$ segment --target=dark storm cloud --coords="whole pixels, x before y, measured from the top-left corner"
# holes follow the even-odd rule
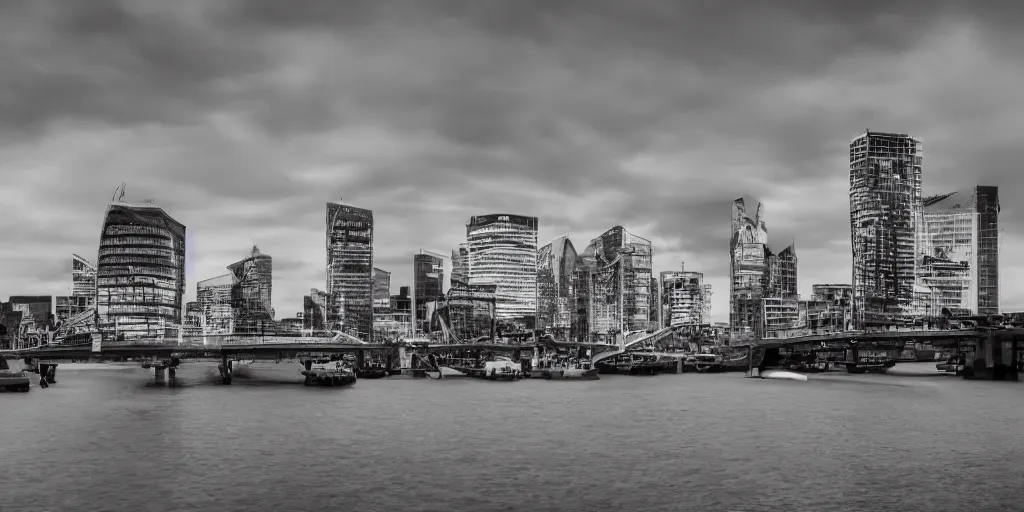
[[[993,63],[970,67],[973,77],[952,76],[947,66],[981,58],[928,54],[932,44],[955,52],[953,22],[977,27],[966,40],[1006,70],[1020,69],[1021,10],[992,3],[889,1],[884,2],[600,0],[440,1],[144,1],[84,0],[69,2],[35,0],[0,2],[0,148],[18,153],[18,164],[1,163],[5,176],[18,173],[17,185],[38,194],[45,186],[21,173],[31,167],[45,173],[48,198],[68,212],[99,210],[115,184],[126,180],[133,198],[152,197],[190,227],[202,252],[226,258],[254,240],[280,264],[277,299],[321,285],[323,203],[339,197],[376,211],[378,266],[393,265],[395,287],[408,280],[407,255],[420,246],[447,254],[463,235],[467,216],[499,210],[540,216],[543,238],[571,231],[579,250],[595,235],[616,224],[657,241],[662,268],[677,268],[679,258],[696,259],[709,274],[724,275],[730,202],[743,194],[765,201],[773,246],[797,238],[798,250],[849,251],[832,243],[846,236],[845,157],[848,139],[866,128],[907,131],[925,138],[926,187],[964,187],[963,169],[1002,187],[1009,198],[1022,152],[1006,139],[979,137],[967,146],[955,142],[987,129],[993,116],[1004,115],[1013,74],[992,75]],[[200,273],[218,272],[227,263],[195,256]],[[60,229],[86,229],[94,239],[96,219],[86,216]],[[30,222],[32,230],[54,230],[55,215]],[[835,266],[834,262],[801,260],[802,268]],[[715,307],[720,314],[726,290],[719,288]],[[1024,215],[1007,205],[1003,219]]]

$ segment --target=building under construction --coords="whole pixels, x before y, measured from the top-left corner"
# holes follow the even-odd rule
[[[696,326],[710,323],[711,285],[704,283],[704,274],[700,272],[685,271],[685,266],[681,264],[680,271],[663,271],[660,275],[661,303],[659,327]]]
[[[971,189],[923,199],[923,211],[919,225],[918,263],[916,276],[918,288],[923,295],[920,315],[939,316],[945,311],[953,315],[999,314],[998,258],[999,240],[998,224],[999,204],[997,187],[978,186]]]

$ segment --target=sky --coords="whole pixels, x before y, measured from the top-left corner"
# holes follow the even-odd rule
[[[325,203],[340,200],[375,212],[375,265],[392,272],[392,293],[411,280],[412,254],[421,248],[446,254],[465,239],[465,223],[472,214],[509,213],[538,216],[540,245],[568,232],[578,249],[616,224],[653,241],[655,270],[702,270],[713,289],[712,320],[728,320],[729,217],[734,198],[763,201],[771,246],[797,245],[801,295],[814,284],[850,282],[848,143],[867,129],[911,134],[924,142],[924,193],[936,194],[981,184],[1001,187],[1001,305],[1005,311],[1024,310],[1024,262],[1011,255],[1024,253],[1024,212],[1016,198],[1024,194],[1024,100],[1024,11],[1010,2],[637,0],[393,1],[5,0],[0,6],[0,295],[69,294],[72,252],[95,260],[104,209],[122,181],[129,201],[152,200],[188,228],[186,301],[194,298],[196,281],[220,275],[255,245],[274,258],[273,304],[280,319],[302,310],[302,296],[325,285]]]

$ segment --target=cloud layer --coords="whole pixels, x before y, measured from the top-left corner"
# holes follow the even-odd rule
[[[1017,90],[1024,77],[1024,13],[995,3],[906,2],[557,1],[206,1],[16,0],[0,5],[0,295],[68,292],[71,253],[94,256],[104,208],[115,186],[126,181],[129,200],[153,199],[189,228],[189,298],[197,281],[220,274],[254,244],[275,258],[274,306],[281,318],[301,309],[301,298],[311,287],[324,287],[324,203],[338,199],[375,210],[377,266],[393,272],[392,287],[410,282],[412,253],[420,248],[446,253],[465,238],[464,223],[473,214],[505,212],[539,216],[542,243],[568,232],[578,247],[616,223],[654,241],[656,271],[685,267],[703,271],[714,288],[713,317],[725,321],[728,313],[728,220],[732,198],[744,196],[764,201],[772,245],[797,244],[802,294],[814,283],[850,281],[847,142],[865,129],[908,132],[923,139],[926,194],[980,185],[999,185],[1003,199],[1002,302],[1005,310],[1024,310],[1024,294],[1012,285],[1024,278],[1024,265],[1010,256],[1024,250],[1024,211],[1012,199],[1024,193],[1023,150],[1018,141],[1024,109]]]

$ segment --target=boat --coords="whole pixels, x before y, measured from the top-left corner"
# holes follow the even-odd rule
[[[453,369],[461,373],[474,377],[500,381],[514,381],[522,379],[524,375],[521,363],[514,362],[511,358],[504,356],[495,356],[492,358],[484,361],[480,361],[462,366],[453,367]],[[433,369],[434,373],[439,370]]]
[[[28,392],[30,389],[30,379],[27,373],[23,370],[14,371],[10,369],[9,365],[6,359],[0,357],[0,389],[7,391],[20,392]]]
[[[964,364],[965,356],[950,355],[944,362],[936,364],[936,369],[941,372],[952,373],[962,373],[964,369]]]
[[[386,377],[390,375],[386,368],[381,364],[377,363],[355,369],[356,378],[365,379],[377,379]]]
[[[526,376],[533,378],[540,378],[552,380],[599,380],[599,370],[592,365],[589,359],[572,360],[568,358],[561,357],[557,357],[540,361],[539,367],[530,369]]]
[[[600,373],[612,374],[650,376],[658,374],[663,369],[664,364],[658,362],[658,356],[645,354],[642,352],[631,352],[613,356],[602,360],[595,364]]]
[[[315,359],[307,362],[309,368],[299,371],[305,378],[305,386],[317,385],[326,386],[341,386],[354,384],[357,380],[357,376],[354,370],[345,361],[324,358],[320,359]]]
[[[760,378],[765,379],[787,380],[800,381],[804,382],[808,380],[807,376],[802,374],[785,370],[778,370],[774,369],[772,370],[766,370],[759,375]]]

